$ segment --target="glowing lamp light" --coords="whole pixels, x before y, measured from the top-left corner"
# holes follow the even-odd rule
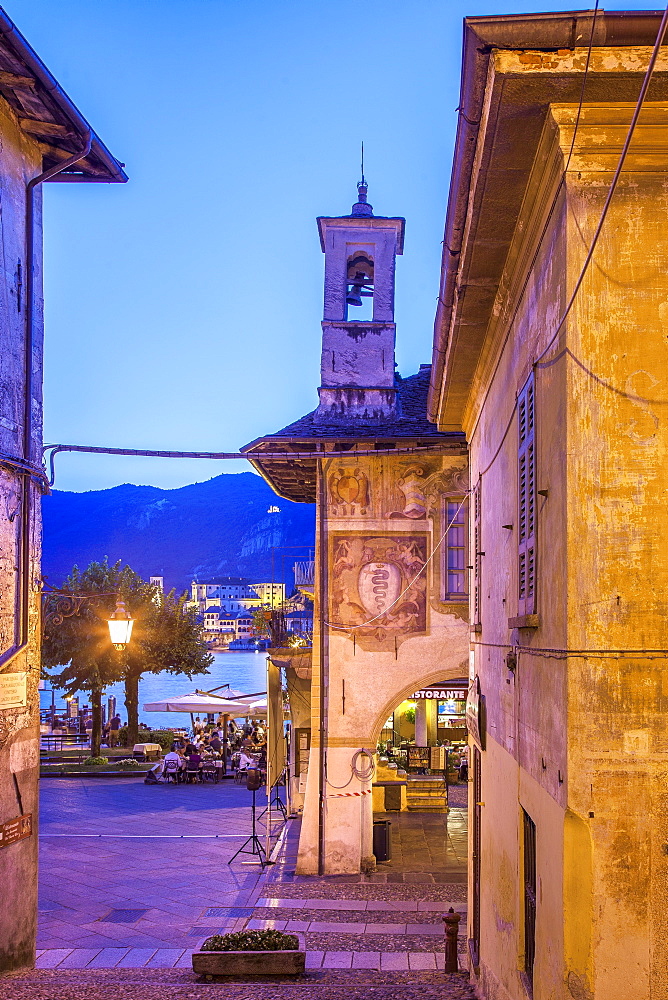
[[[108,620],[109,633],[111,642],[117,650],[123,650],[129,642],[131,637],[134,620],[126,609],[123,601],[118,597],[115,610],[110,616]]]

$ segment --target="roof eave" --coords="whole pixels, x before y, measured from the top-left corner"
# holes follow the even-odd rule
[[[76,172],[59,174],[52,178],[51,182],[83,182],[126,183],[128,178],[123,169],[123,165],[116,159],[102,142],[40,58],[2,8],[0,8],[0,36],[16,57],[31,73],[35,79],[81,136],[92,134],[91,153],[102,166],[105,173],[91,171],[87,175],[78,163]],[[55,142],[53,148],[59,148]]]
[[[427,402],[427,418],[439,426],[446,379],[450,332],[473,169],[476,152],[479,126],[486,89],[489,59],[493,49],[557,50],[586,45],[591,35],[593,11],[583,12],[465,18],[463,22],[463,49],[459,112],[443,244],[440,290],[435,320],[431,378]],[[592,43],[596,47],[607,45],[653,45],[662,17],[662,11],[631,11],[627,12],[598,13]]]

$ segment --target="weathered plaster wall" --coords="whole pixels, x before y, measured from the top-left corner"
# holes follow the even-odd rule
[[[466,417],[465,430],[470,443],[471,482],[481,490],[480,561],[480,631],[470,636],[475,645],[475,667],[486,702],[488,748],[482,755],[482,809],[480,982],[487,998],[525,997],[524,983],[522,807],[537,825],[539,894],[534,986],[535,998],[563,996],[562,838],[566,796],[567,752],[567,673],[565,660],[532,653],[530,647],[563,648],[567,637],[566,577],[565,388],[564,370],[555,365],[536,374],[536,420],[537,488],[548,492],[536,500],[539,629],[514,629],[508,621],[520,614],[518,599],[518,429],[515,415],[516,399],[532,371],[532,363],[546,347],[565,302],[566,242],[564,231],[567,204],[558,187],[561,158],[553,130],[546,129],[506,265]],[[516,671],[507,669],[506,654],[520,646]],[[549,223],[546,215],[556,197],[555,207]],[[545,227],[541,248],[537,250],[539,236]]]
[[[0,824],[26,813],[33,813],[33,835],[0,850],[0,880],[3,904],[0,908],[0,972],[32,966],[34,959],[37,903],[37,851],[39,698],[37,688],[39,676],[39,613],[36,583],[39,577],[40,536],[39,501],[37,494],[33,506],[33,521],[29,526],[31,555],[29,648],[4,665],[2,673],[27,673],[27,704],[25,709],[0,709]],[[25,229],[26,183],[40,170],[41,158],[36,146],[21,133],[4,103],[0,100],[0,229],[1,233],[0,280],[0,452],[5,456],[22,457],[23,415],[26,259],[25,254]],[[11,650],[17,639],[16,604],[16,571],[24,481],[7,468],[0,471],[0,638],[3,654]],[[32,403],[34,456],[41,458],[41,426],[42,315],[41,296],[41,194],[36,192],[36,332],[34,357],[35,391]]]
[[[463,495],[467,487],[466,456],[433,457],[422,458],[419,464],[398,457],[358,460],[352,458],[330,463],[325,472],[327,496],[326,541],[317,551],[318,574],[323,572],[323,558],[326,553],[327,633],[325,671],[321,670],[318,627],[314,639],[312,698],[312,746],[297,869],[304,874],[318,871],[318,732],[321,675],[326,676],[327,718],[327,776],[325,826],[325,868],[327,872],[359,872],[361,859],[371,853],[372,813],[371,794],[339,798],[342,792],[367,792],[372,785],[351,775],[351,758],[362,747],[374,750],[383,726],[395,707],[422,685],[466,674],[468,658],[468,631],[465,606],[443,602],[443,547],[432,557],[433,547],[443,533],[446,495]],[[315,623],[320,619],[320,598],[316,598]]]
[[[666,783],[668,776],[665,588],[668,565],[664,554],[668,385],[667,307],[668,106],[646,107],[595,256],[573,310],[557,339],[550,343],[596,227],[633,109],[627,105],[584,106],[566,184],[558,185],[570,149],[575,108],[556,105],[549,116],[508,259],[466,417],[473,485],[481,478],[481,631],[475,635],[475,665],[488,706],[488,749],[483,755],[481,983],[488,997],[523,997],[522,849],[519,807],[524,807],[537,826],[538,905],[534,998],[627,998],[630,982],[638,998],[668,995],[666,889],[668,881]],[[537,449],[537,628],[512,629],[507,620],[517,615],[517,396],[534,367]],[[517,670],[508,671],[504,657],[511,647],[519,647]],[[535,259],[536,243],[556,194],[555,209]],[[509,880],[514,880],[517,906],[510,905]]]
[[[668,858],[668,822],[665,805],[668,768],[668,665],[664,654],[650,652],[667,648],[665,592],[668,581],[666,499],[668,442],[668,233],[664,224],[668,207],[668,105],[650,103],[644,107],[596,256],[576,304],[568,335],[568,513],[569,579],[569,648],[612,651],[569,660],[570,798],[574,811],[589,819],[593,851],[592,911],[597,914],[590,978],[595,996],[623,997],[620,976],[632,980],[638,998],[668,995],[668,963],[666,959]],[[573,281],[600,213],[632,112],[628,104],[585,108],[569,183],[569,281]],[[570,109],[554,108],[564,145],[572,133]]]

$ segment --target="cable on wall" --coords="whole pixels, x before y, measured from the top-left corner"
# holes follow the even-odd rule
[[[366,627],[375,622],[380,618],[385,616],[404,596],[408,592],[423,573],[434,557],[443,542],[470,494],[472,490],[467,490],[451,520],[433,549],[432,552],[418,572],[401,593],[385,610],[366,622],[352,625],[350,624],[323,622],[327,627],[339,630],[351,632],[357,629]]]

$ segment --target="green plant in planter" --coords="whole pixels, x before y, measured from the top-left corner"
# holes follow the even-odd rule
[[[221,935],[212,935],[204,941],[201,947],[200,951],[273,951],[298,950],[299,942],[296,935],[288,934],[272,929],[267,930],[249,930]]]
[[[120,768],[132,769],[136,769],[140,767],[139,761],[131,758],[125,758],[127,759],[122,759],[116,762],[116,766]]]
[[[175,739],[175,735],[172,731],[166,730],[139,730],[139,740],[142,742],[151,742],[159,744],[164,752],[169,751]],[[128,747],[128,729],[126,725],[120,729],[118,741],[120,747]]]
[[[106,765],[108,762],[108,758],[100,756],[96,757],[89,757],[84,760],[83,763],[84,766],[91,766]]]

